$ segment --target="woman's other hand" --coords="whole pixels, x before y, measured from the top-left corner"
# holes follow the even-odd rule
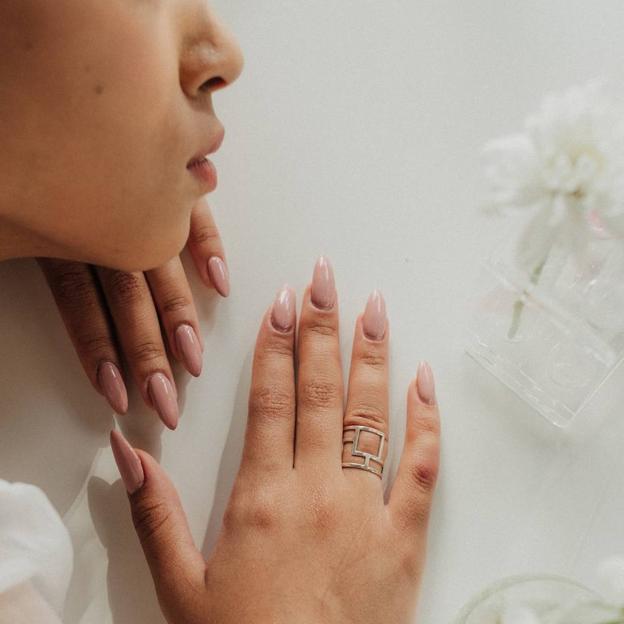
[[[338,306],[331,267],[321,258],[315,269],[313,281],[305,294],[297,333],[294,292],[284,287],[262,321],[256,344],[243,456],[215,549],[206,562],[194,545],[178,496],[166,474],[146,452],[134,450],[116,430],[111,435],[112,448],[128,491],[134,523],[148,561],[163,611],[171,624],[235,623],[253,621],[262,624],[350,624],[409,623],[425,559],[427,525],[439,460],[439,421],[431,368],[423,363],[407,392],[406,434],[398,472],[386,504],[380,477],[363,469],[343,467],[343,462],[363,462],[364,458],[351,455],[353,430],[343,428],[363,424],[388,435],[388,327],[383,299],[375,292],[356,323],[346,406],[343,402],[343,383],[338,334]],[[381,437],[362,431],[358,446],[364,453],[376,453]]]
[[[80,361],[92,385],[105,397],[116,412],[122,414],[127,411],[128,401],[121,356],[126,360],[129,374],[137,385],[146,404],[155,409],[166,426],[175,430],[179,416],[176,387],[168,357],[169,352],[194,376],[199,376],[202,368],[203,343],[191,291],[180,258],[176,257],[161,267],[144,272],[125,272],[76,262],[47,258],[37,258],[44,273]],[[188,247],[202,280],[225,297],[229,294],[229,280],[222,242],[206,201],[202,199],[192,212]]]

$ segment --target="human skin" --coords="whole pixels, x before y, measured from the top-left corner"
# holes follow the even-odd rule
[[[144,451],[134,450],[116,430],[111,435],[113,450],[128,492],[134,523],[150,567],[161,606],[169,624],[234,624],[251,621],[261,624],[408,624],[412,619],[425,559],[427,526],[439,460],[439,418],[430,366],[422,364],[408,390],[405,439],[399,467],[386,504],[380,477],[357,468],[342,468],[342,461],[363,461],[350,455],[350,443],[343,445],[343,426],[366,425],[388,433],[388,327],[382,295],[374,293],[356,322],[346,407],[343,403],[343,384],[338,331],[338,306],[330,267],[322,262],[316,268],[311,286],[305,292],[297,332],[293,291],[285,287],[262,320],[256,344],[249,401],[249,413],[241,464],[225,513],[218,542],[206,562],[193,543],[175,488],[155,461]],[[361,435],[359,448],[375,453],[379,439],[370,433]]]
[[[243,64],[240,48],[204,0],[54,0],[4,0],[0,6],[0,259],[37,257],[83,367],[93,387],[122,415],[128,408],[126,383],[133,378],[146,404],[154,408],[167,427],[175,428],[178,420],[177,389],[169,360],[170,354],[196,376],[201,373],[203,342],[189,285],[178,255],[186,243],[204,283],[226,297],[230,288],[223,246],[204,197],[213,187],[198,180],[186,167],[192,157],[218,149],[225,132],[213,109],[212,93],[236,81]]]
[[[243,67],[240,49],[206,2],[199,0],[114,0],[106,3],[93,0],[4,0],[0,5],[0,187],[1,243],[5,256],[51,256],[129,271],[155,269],[179,253],[188,238],[191,210],[204,191],[186,166],[199,149],[207,153],[220,139],[224,128],[213,111],[212,92],[234,81]]]

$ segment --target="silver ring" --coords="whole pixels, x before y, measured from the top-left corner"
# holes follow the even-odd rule
[[[343,428],[343,448],[345,443],[352,443],[351,454],[354,457],[359,457],[364,458],[364,462],[342,462],[342,468],[355,468],[368,471],[382,478],[384,463],[382,457],[384,448],[387,442],[384,432],[371,427],[360,425],[353,426],[348,426]],[[360,433],[363,431],[377,435],[380,439],[378,451],[374,454],[364,451],[359,448]],[[354,437],[345,436],[347,431],[355,431]],[[374,462],[373,466],[370,462]]]

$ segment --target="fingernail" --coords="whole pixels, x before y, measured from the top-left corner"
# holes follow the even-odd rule
[[[385,334],[386,322],[386,308],[385,301],[381,293],[375,289],[368,299],[363,317],[363,329],[365,336],[372,340],[382,340]]]
[[[110,436],[110,442],[113,454],[123,482],[129,494],[136,492],[144,483],[144,473],[141,462],[137,454],[121,433],[116,430],[112,430]]]
[[[293,328],[295,321],[295,295],[293,290],[289,287],[286,284],[278,293],[272,307],[271,320],[271,324],[276,330],[284,333],[288,332]]]
[[[229,274],[226,264],[219,256],[212,256],[208,262],[208,274],[213,285],[219,294],[224,297],[228,296],[230,291]]]
[[[423,402],[429,405],[434,405],[436,401],[434,377],[430,365],[424,361],[418,365],[417,380],[417,389],[418,395]]]
[[[311,299],[313,304],[317,307],[323,309],[330,309],[334,306],[336,298],[335,283],[332,266],[326,257],[322,256],[318,259],[314,269],[311,290]]]
[[[203,361],[201,347],[198,339],[193,327],[187,324],[182,324],[175,330],[175,337],[178,348],[185,366],[190,373],[196,377],[200,376]]]
[[[119,414],[126,414],[128,407],[128,397],[126,387],[121,374],[117,366],[111,362],[107,361],[101,363],[98,368],[97,377],[98,384],[112,408]]]
[[[158,372],[151,376],[148,383],[148,391],[155,408],[164,424],[169,428],[173,430],[177,427],[179,416],[177,401],[177,397],[169,379],[162,373]]]

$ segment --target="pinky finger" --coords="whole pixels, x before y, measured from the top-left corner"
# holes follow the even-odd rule
[[[230,290],[229,274],[225,258],[224,250],[220,235],[212,215],[206,199],[202,198],[193,210],[191,214],[190,230],[187,245],[200,276],[202,280],[207,286],[212,287],[223,297],[228,297]]]
[[[416,380],[410,384],[407,400],[407,417],[405,441],[395,481],[392,488],[388,505],[391,516],[400,527],[410,528],[414,531],[422,533],[426,529],[439,468],[440,424],[438,408],[436,401],[433,376],[430,366],[426,363],[420,363]]]

